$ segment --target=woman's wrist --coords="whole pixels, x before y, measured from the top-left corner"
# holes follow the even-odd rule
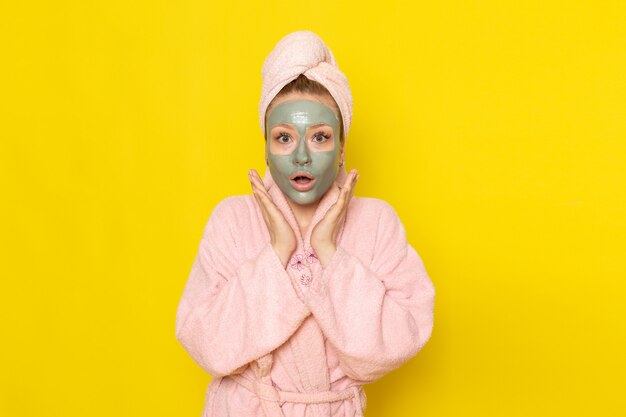
[[[284,268],[286,268],[289,260],[293,251],[282,247],[281,246],[276,244],[272,244],[272,246],[277,255],[281,262]]]
[[[335,244],[329,244],[323,245],[314,249],[315,253],[321,264],[323,268],[327,266],[330,262],[337,249]]]

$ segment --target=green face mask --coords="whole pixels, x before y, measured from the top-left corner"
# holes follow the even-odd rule
[[[340,151],[339,134],[339,120],[331,108],[317,101],[311,100],[293,100],[281,103],[274,108],[270,114],[266,126],[266,149],[270,172],[275,182],[286,196],[294,202],[301,205],[307,205],[317,202],[328,190],[336,178],[339,168]],[[323,124],[332,127],[332,138],[322,136],[319,130],[311,127]],[[285,124],[290,127],[282,130],[277,129],[270,135],[272,128],[279,124]],[[328,150],[330,144],[322,140],[332,141],[332,149]],[[300,177],[298,173],[305,174]],[[273,154],[271,148],[275,149]]]

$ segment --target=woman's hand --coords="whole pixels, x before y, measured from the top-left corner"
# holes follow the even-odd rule
[[[322,266],[325,267],[330,261],[336,250],[336,239],[340,229],[340,226],[346,214],[350,199],[352,197],[355,184],[358,177],[356,169],[350,171],[347,177],[336,202],[332,205],[321,220],[316,225],[311,234],[311,244]]]
[[[271,238],[271,243],[285,268],[297,245],[296,238],[293,230],[273,201],[266,189],[256,170],[252,169],[249,172],[249,178],[251,183],[254,196],[260,207]]]

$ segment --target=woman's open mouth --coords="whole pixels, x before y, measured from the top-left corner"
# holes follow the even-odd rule
[[[314,186],[315,178],[311,175],[305,172],[297,172],[290,177],[290,181],[294,189],[298,191],[303,192],[310,190]]]

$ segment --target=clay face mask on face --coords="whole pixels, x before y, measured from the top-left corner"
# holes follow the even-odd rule
[[[292,100],[281,103],[271,110],[266,126],[266,148],[269,168],[273,179],[285,195],[294,202],[301,205],[308,205],[316,202],[326,193],[333,183],[338,173],[340,156],[339,129],[339,120],[331,108],[317,101],[311,100]],[[332,149],[328,150],[329,146],[320,143],[320,136],[317,129],[310,127],[324,123],[332,128],[332,138],[327,140],[332,142]],[[278,124],[288,124],[292,129],[284,129],[289,134],[278,137],[276,130],[270,134],[273,127]],[[274,147],[274,154],[270,149]]]

